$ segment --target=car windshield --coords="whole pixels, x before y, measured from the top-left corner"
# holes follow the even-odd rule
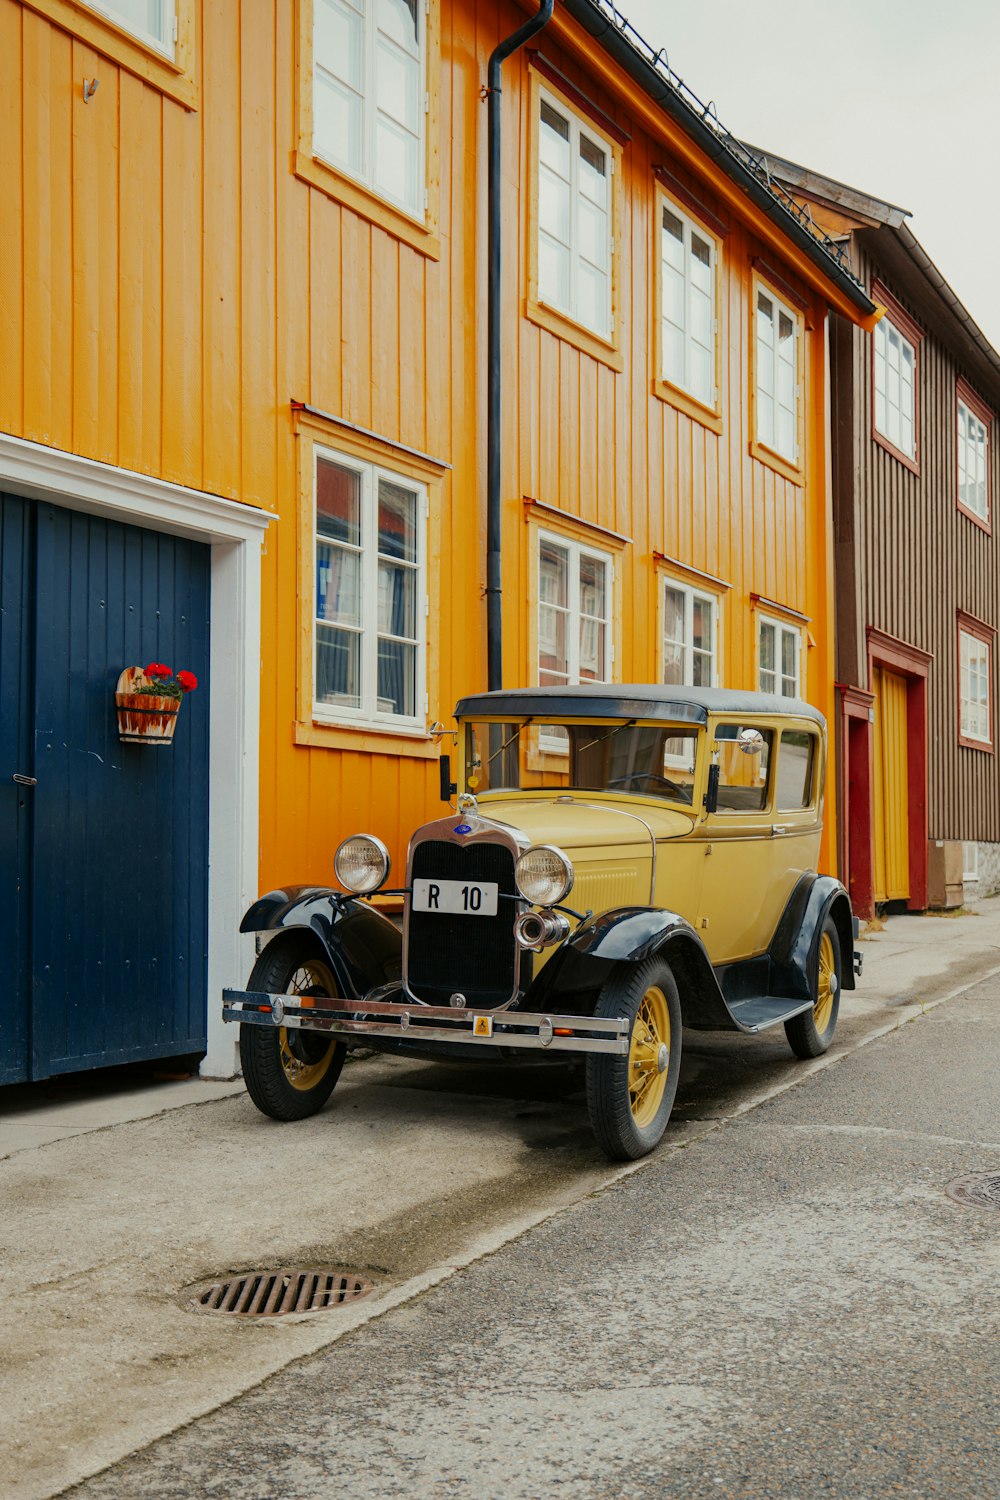
[[[698,735],[688,726],[638,724],[634,721],[546,724],[529,719],[505,723],[466,722],[465,773],[467,789],[477,794],[500,790],[578,790],[633,793],[692,806]]]

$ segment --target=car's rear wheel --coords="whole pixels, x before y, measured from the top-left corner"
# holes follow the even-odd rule
[[[604,1017],[625,1017],[629,1023],[629,1054],[589,1054],[587,1060],[587,1101],[592,1128],[600,1145],[613,1160],[636,1159],[652,1151],[661,1139],[669,1119],[677,1089],[681,1052],[681,1009],[676,983],[668,965],[661,959],[654,959],[618,972],[602,988],[594,1014]]]
[[[317,1112],[329,1097],[342,1071],[347,1046],[324,1034],[283,1026],[260,1026],[243,1023],[240,1028],[240,1055],[246,1089],[257,1108],[272,1118],[284,1121],[303,1119]],[[273,939],[256,961],[247,989],[291,996],[298,1005],[339,993],[328,963],[317,957],[314,948],[295,936]]]
[[[813,1004],[811,1008],[785,1023],[786,1037],[795,1055],[804,1059],[816,1058],[826,1052],[832,1042],[838,1019],[841,988],[842,963],[839,937],[834,919],[828,914],[824,920],[813,964],[812,983]]]

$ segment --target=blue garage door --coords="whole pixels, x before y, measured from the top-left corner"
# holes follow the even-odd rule
[[[10,988],[0,1024],[0,1082],[6,1083],[119,1063],[204,1052],[206,1042],[208,754],[210,554],[201,544],[5,495],[0,502],[0,934]],[[174,741],[168,748],[119,742],[113,692],[121,669],[153,660],[196,673],[200,687],[184,700]]]

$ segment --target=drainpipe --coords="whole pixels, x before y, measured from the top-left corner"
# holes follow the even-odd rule
[[[502,163],[501,142],[501,63],[547,24],[553,14],[554,0],[542,0],[538,13],[498,45],[489,58],[487,86],[488,118],[488,360],[487,383],[487,646],[488,690],[501,689],[502,684],[501,450],[501,230]]]

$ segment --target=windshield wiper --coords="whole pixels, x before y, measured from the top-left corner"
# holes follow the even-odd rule
[[[578,748],[577,754],[581,754],[588,749],[613,737],[624,730],[628,728],[634,727],[637,721],[634,718],[624,723],[617,726],[604,735],[600,736],[584,745]]]
[[[519,735],[522,729],[531,723],[532,719],[529,717],[520,724],[516,726],[510,737],[495,751],[490,755],[487,761],[487,767],[491,766],[493,761],[508,748]]]

